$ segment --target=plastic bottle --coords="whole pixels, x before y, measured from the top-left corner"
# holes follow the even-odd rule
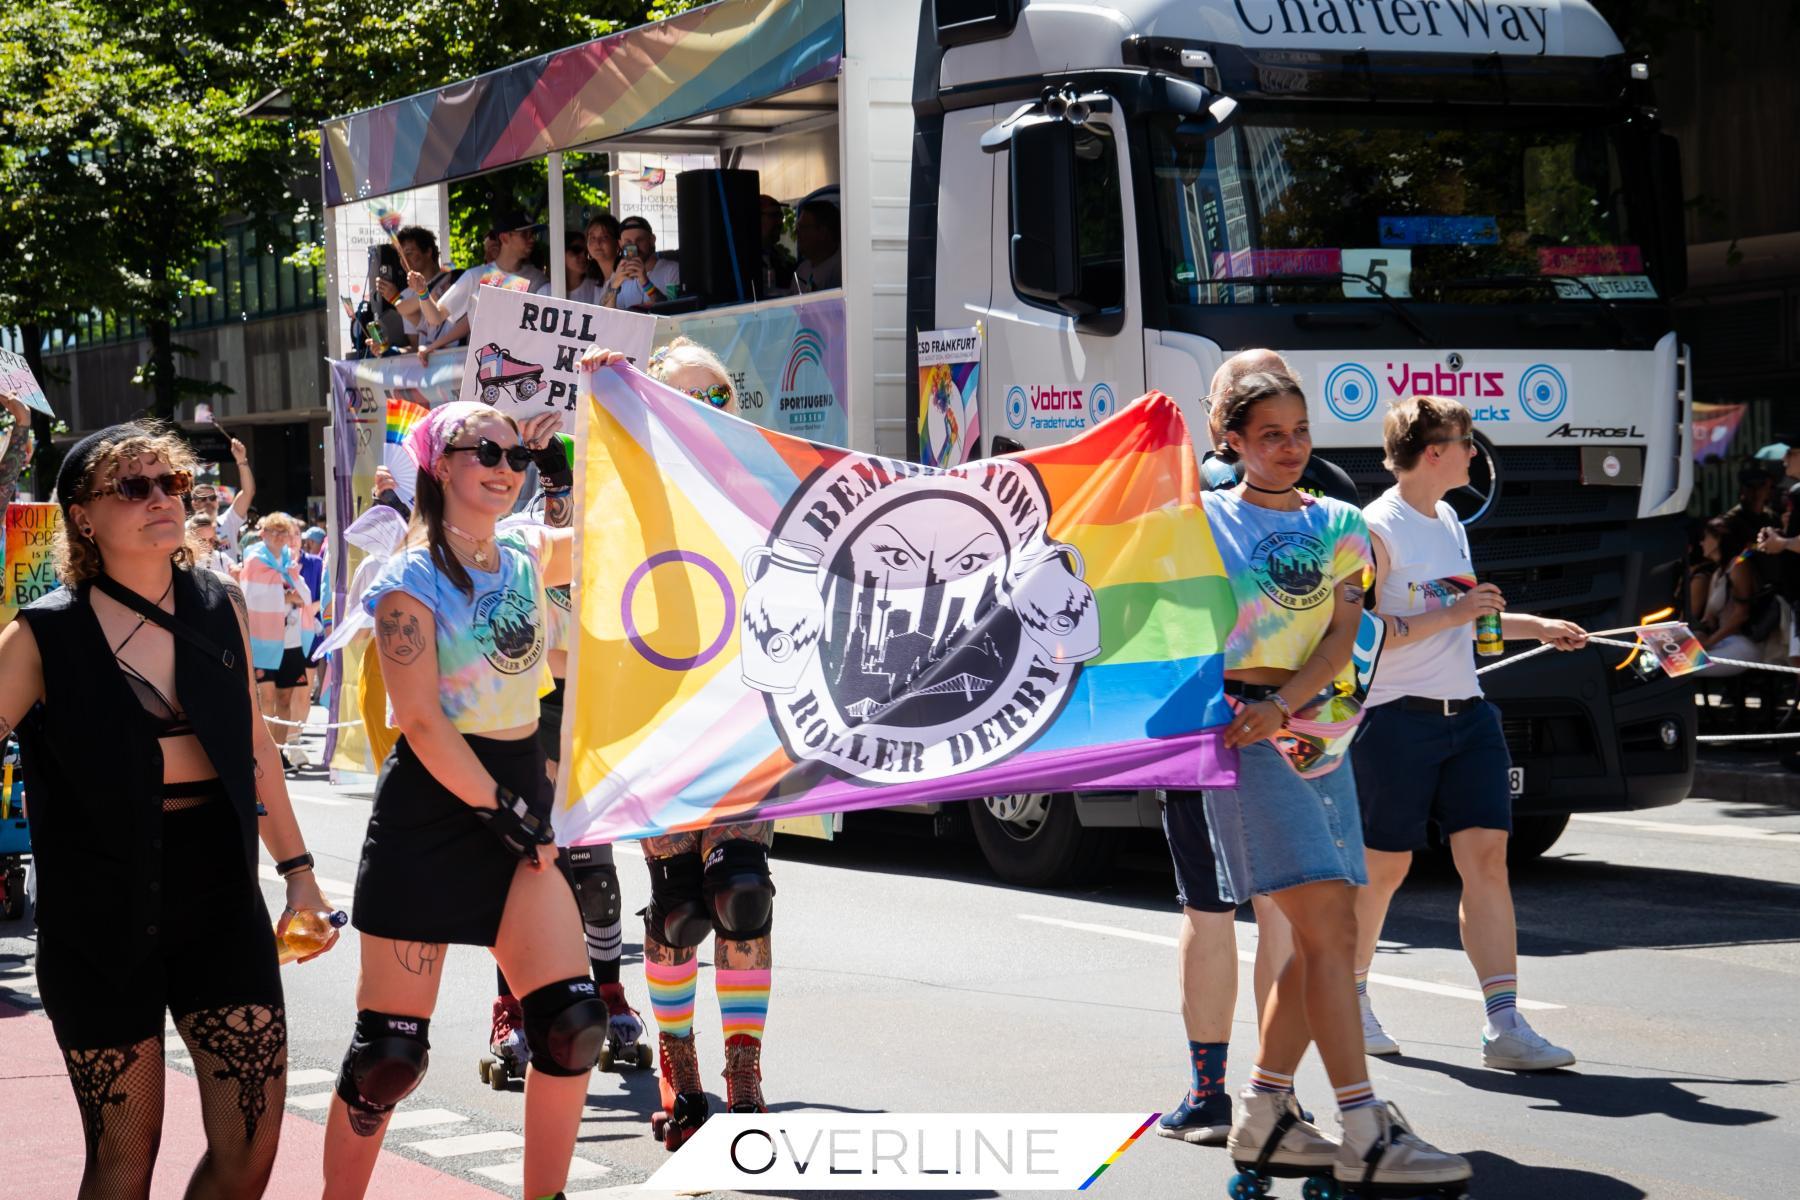
[[[283,965],[316,952],[323,948],[348,920],[347,914],[341,911],[301,910],[290,919],[284,936],[278,937],[278,962]]]

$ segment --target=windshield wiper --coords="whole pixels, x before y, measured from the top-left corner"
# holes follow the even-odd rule
[[[1572,283],[1584,291],[1603,309],[1617,333],[1622,337],[1628,335],[1625,323],[1613,301],[1604,296],[1586,280],[1578,276],[1562,274],[1503,274],[1499,275],[1461,278],[1433,282],[1429,285],[1446,291],[1457,290],[1482,290],[1487,288],[1528,287],[1549,284],[1556,290],[1557,299],[1569,299],[1555,285],[1559,282]]]
[[[1253,286],[1292,285],[1328,286],[1348,281],[1363,283],[1384,302],[1399,320],[1411,330],[1424,345],[1436,345],[1435,339],[1401,302],[1387,291],[1386,286],[1368,275],[1340,271],[1334,272],[1237,276],[1228,276],[1196,282],[1209,286],[1219,286],[1229,284],[1245,284]]]

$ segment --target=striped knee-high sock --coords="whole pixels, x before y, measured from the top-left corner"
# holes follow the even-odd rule
[[[593,977],[597,985],[618,983],[620,979],[620,961],[622,954],[622,921],[614,920],[610,924],[602,925],[584,921],[584,930]]]
[[[1336,1102],[1340,1111],[1345,1112],[1374,1105],[1377,1100],[1370,1081],[1365,1080],[1348,1086],[1335,1089]]]
[[[1517,1019],[1517,978],[1515,974],[1502,974],[1481,979],[1488,1023],[1498,1029],[1510,1029]]]
[[[1251,1088],[1255,1091],[1266,1093],[1292,1093],[1294,1076],[1272,1071],[1257,1063],[1253,1067],[1250,1079]]]
[[[645,960],[645,973],[654,1017],[660,1031],[673,1037],[691,1036],[698,969],[698,961],[696,956],[679,963],[666,964]]]
[[[716,989],[721,1012],[723,1032],[726,1039],[739,1035],[748,1035],[761,1041],[766,1023],[772,974],[769,969],[741,970],[719,968],[716,972]]]

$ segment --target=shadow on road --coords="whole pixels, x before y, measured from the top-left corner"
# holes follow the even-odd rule
[[[1692,1124],[1720,1126],[1748,1126],[1775,1120],[1776,1115],[1758,1110],[1719,1105],[1677,1085],[1681,1084],[1721,1084],[1737,1087],[1785,1087],[1791,1081],[1766,1079],[1693,1078],[1598,1074],[1589,1069],[1515,1074],[1408,1056],[1394,1056],[1384,1062],[1434,1072],[1478,1090],[1542,1101],[1529,1107],[1540,1110],[1610,1118],[1632,1118],[1657,1115]]]
[[[1530,1197],[1534,1200],[1642,1200],[1649,1194],[1634,1185],[1600,1173],[1557,1167],[1539,1167],[1516,1162],[1488,1152],[1475,1152],[1466,1155],[1474,1170],[1471,1193],[1486,1197]]]

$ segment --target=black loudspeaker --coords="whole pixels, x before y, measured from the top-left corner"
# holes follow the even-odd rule
[[[707,305],[735,304],[756,299],[760,291],[759,172],[752,170],[730,169],[702,169],[682,172],[676,177],[682,295],[697,297]]]

